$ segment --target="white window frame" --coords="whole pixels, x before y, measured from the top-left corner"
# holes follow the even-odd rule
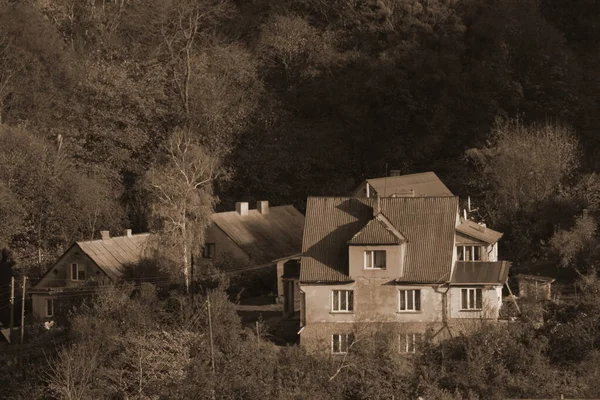
[[[387,266],[387,254],[386,250],[365,250],[364,252],[364,256],[363,265],[365,270],[385,270]],[[375,267],[375,253],[378,252],[384,252],[385,262],[383,266],[384,267]],[[369,267],[367,263],[367,260],[369,260],[371,266]]]
[[[420,350],[418,348],[423,341],[423,334],[419,333],[401,333],[398,338],[398,351],[401,353],[415,353]]]
[[[482,288],[462,288],[460,297],[461,307],[460,309],[463,311],[481,311],[483,308],[483,292]],[[466,299],[466,303],[467,304],[462,300]]]
[[[86,279],[85,272],[85,266],[78,263],[71,263],[70,266],[71,281],[83,281]],[[83,273],[83,279],[80,278],[80,275],[82,271]],[[76,274],[73,273],[75,268]]]
[[[464,245],[460,245],[458,246],[457,247],[457,260],[460,261],[482,261],[483,259],[483,253],[485,250],[485,246],[478,246],[474,245],[468,246]],[[469,260],[465,259],[466,251],[467,248],[471,249],[470,250],[469,255],[470,255]],[[478,259],[475,259],[475,249],[478,249]],[[459,247],[460,248],[462,249],[462,257],[460,257]]]
[[[398,292],[398,312],[407,313],[413,313],[421,311],[421,289],[399,289]],[[412,308],[408,308],[409,304],[409,297],[412,301]],[[404,299],[405,309],[402,309],[402,299]],[[418,308],[416,307],[418,302]]]
[[[354,335],[351,333],[341,333],[336,334],[332,334],[331,339],[331,354],[347,354],[352,343],[354,339]],[[337,338],[338,347],[336,350],[336,339]]]
[[[46,299],[46,317],[53,317],[54,315],[54,299]]]
[[[331,313],[354,313],[354,290],[332,290],[331,299]],[[342,299],[345,298],[345,309],[342,308]],[[336,302],[336,292],[337,294],[337,305]]]

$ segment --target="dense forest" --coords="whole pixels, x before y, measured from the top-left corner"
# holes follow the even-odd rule
[[[484,212],[481,217],[507,233],[507,256],[517,263],[544,258],[556,228],[571,229],[584,208],[595,210],[599,143],[595,137],[600,127],[599,26],[600,4],[594,1],[526,0],[330,0],[235,1],[231,0],[84,1],[62,0],[1,1],[0,6],[0,167],[0,244],[11,249],[23,272],[35,277],[74,240],[95,237],[100,229],[160,230],[169,211],[161,201],[159,188],[167,186],[187,193],[183,183],[170,181],[170,161],[187,151],[204,157],[197,183],[209,181],[190,204],[203,204],[190,218],[198,222],[214,207],[229,210],[235,201],[270,200],[272,204],[294,204],[302,210],[307,195],[347,195],[363,178],[383,176],[391,168],[407,173],[434,170],[458,196],[470,195]],[[515,151],[512,170],[481,155],[498,154],[498,134],[502,123],[526,130],[533,123],[558,125],[577,143],[571,155],[576,162],[563,169],[549,168],[553,155],[538,147],[540,159],[532,165],[547,176],[529,171],[529,180],[544,180],[553,173],[545,193],[528,193],[527,175],[517,167],[529,166],[530,153]],[[525,201],[499,204],[502,191],[515,192],[516,183]],[[187,233],[201,242],[201,231]],[[518,251],[510,246],[511,238],[520,243]],[[561,214],[549,212],[559,202]]]
[[[293,204],[303,211],[308,195],[348,195],[362,179],[383,176],[392,168],[406,173],[435,171],[455,194],[474,203],[473,217],[505,233],[500,256],[513,262],[512,276],[518,272],[550,274],[578,287],[578,298],[571,303],[522,305],[521,321],[503,328],[484,324],[475,335],[427,345],[421,354],[408,358],[389,353],[384,330],[374,336],[362,335],[352,353],[342,359],[314,357],[295,346],[279,348],[242,325],[226,293],[229,278],[219,275],[193,298],[146,283],[139,286],[101,287],[93,301],[81,305],[59,332],[29,333],[25,364],[15,369],[11,350],[0,349],[3,394],[11,398],[153,398],[315,398],[350,399],[391,398],[474,399],[531,396],[599,396],[600,288],[596,275],[600,246],[597,229],[600,206],[600,139],[600,1],[589,0],[0,0],[0,300],[6,301],[10,274],[37,279],[74,240],[97,238],[100,230],[160,233],[164,253],[179,261],[200,248],[208,218],[214,210],[231,210],[236,201],[268,200],[273,204]],[[212,297],[215,353],[208,352],[206,297]]]

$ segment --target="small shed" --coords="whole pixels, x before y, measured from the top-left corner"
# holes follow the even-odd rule
[[[551,300],[551,285],[555,280],[554,278],[542,276],[520,274],[516,276],[519,289],[519,298],[530,298],[540,300]]]

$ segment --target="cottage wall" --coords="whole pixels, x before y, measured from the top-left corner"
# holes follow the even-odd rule
[[[75,281],[71,279],[71,264],[76,263],[80,266],[84,266],[86,280],[91,279],[96,279],[105,278],[106,276],[91,258],[84,253],[77,245],[73,245],[57,262],[52,268],[40,281],[36,286],[36,289],[41,289],[57,287],[77,287],[84,283],[84,281]]]
[[[200,264],[202,265],[218,263],[226,268],[239,268],[247,265],[251,262],[249,255],[243,250],[231,239],[215,224],[213,222],[207,229],[205,233],[205,243],[215,243],[215,255],[212,259],[200,258]]]

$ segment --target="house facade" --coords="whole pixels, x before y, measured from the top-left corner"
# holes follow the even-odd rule
[[[277,272],[277,280],[278,296],[282,302],[287,303],[284,299],[288,282],[298,279],[299,274],[293,275],[293,265],[298,262],[302,244],[302,237],[304,226],[304,217],[293,205],[275,206],[270,206],[268,201],[258,201],[255,209],[249,209],[249,202],[237,202],[235,211],[214,213],[211,218],[211,224],[205,232],[205,241],[200,265],[217,265],[225,270],[236,271],[241,271],[274,266]],[[295,298],[291,298],[291,303],[300,305]],[[294,290],[292,290],[288,297],[293,296]]]
[[[467,330],[478,320],[497,321],[502,301],[502,288],[507,278],[510,263],[497,260],[497,242],[502,234],[474,222],[459,218],[458,198],[451,196],[435,197],[341,198],[308,198],[300,276],[302,300],[300,339],[302,344],[312,349],[334,353],[346,353],[354,338],[370,327],[389,330],[397,343],[399,351],[409,353],[418,351],[419,343],[426,338],[439,338]]]
[[[102,238],[98,240],[75,242],[30,290],[32,301],[32,314],[35,321],[49,321],[66,311],[66,304],[76,297],[85,295],[93,290],[86,290],[92,280],[98,283],[116,282],[121,279],[124,267],[138,263],[144,255],[150,234],[133,234],[129,228],[123,236],[111,237],[109,231],[101,231]]]

